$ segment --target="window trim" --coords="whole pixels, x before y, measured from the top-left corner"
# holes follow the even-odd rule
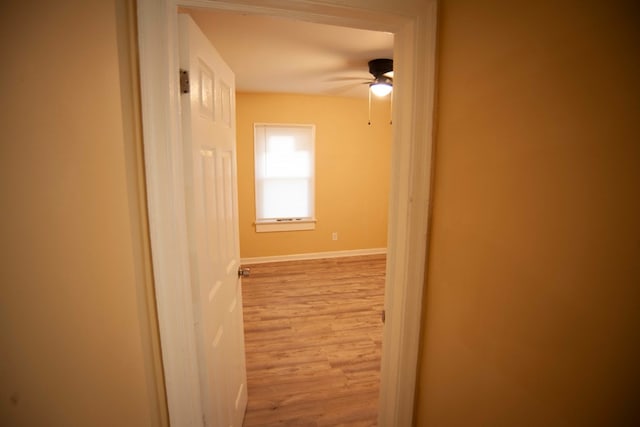
[[[295,218],[291,219],[267,220],[262,220],[254,222],[256,232],[270,232],[295,231],[314,230],[317,220],[316,218]]]

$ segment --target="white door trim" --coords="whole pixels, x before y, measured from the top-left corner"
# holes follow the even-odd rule
[[[170,422],[174,426],[202,426],[202,414],[189,269],[183,182],[178,76],[177,6],[195,6],[285,16],[303,20],[391,32],[395,34],[394,139],[392,158],[392,175],[389,213],[387,279],[385,301],[387,323],[384,330],[379,426],[410,426],[412,418],[419,345],[429,211],[435,75],[436,0],[426,0],[414,16],[403,16],[376,9],[362,1],[258,0],[137,0],[143,132],[149,217],[157,308]],[[347,7],[344,3],[354,3],[360,7]]]

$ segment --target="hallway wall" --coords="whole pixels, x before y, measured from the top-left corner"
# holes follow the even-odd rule
[[[637,389],[640,380],[638,326],[640,322],[640,120],[640,10],[636,1],[610,1],[519,2],[495,0],[472,1],[442,0],[440,13],[438,98],[433,211],[423,327],[421,370],[417,405],[417,426],[567,426],[640,425]]]
[[[0,426],[159,426],[167,423],[153,306],[143,191],[141,187],[141,146],[135,100],[132,21],[134,4],[124,1],[64,1],[48,2],[37,1],[3,2],[0,8],[0,50],[2,54],[0,112],[2,139],[0,146],[0,242]]]

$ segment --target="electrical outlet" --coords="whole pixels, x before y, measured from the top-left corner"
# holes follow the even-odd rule
[[[338,241],[338,234],[337,232],[333,232],[332,235],[332,240],[336,241],[337,239]]]

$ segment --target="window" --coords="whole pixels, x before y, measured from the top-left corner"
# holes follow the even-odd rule
[[[314,125],[287,125],[255,124],[256,231],[260,232],[269,231],[308,230],[315,228],[314,200],[314,151],[315,129]]]

